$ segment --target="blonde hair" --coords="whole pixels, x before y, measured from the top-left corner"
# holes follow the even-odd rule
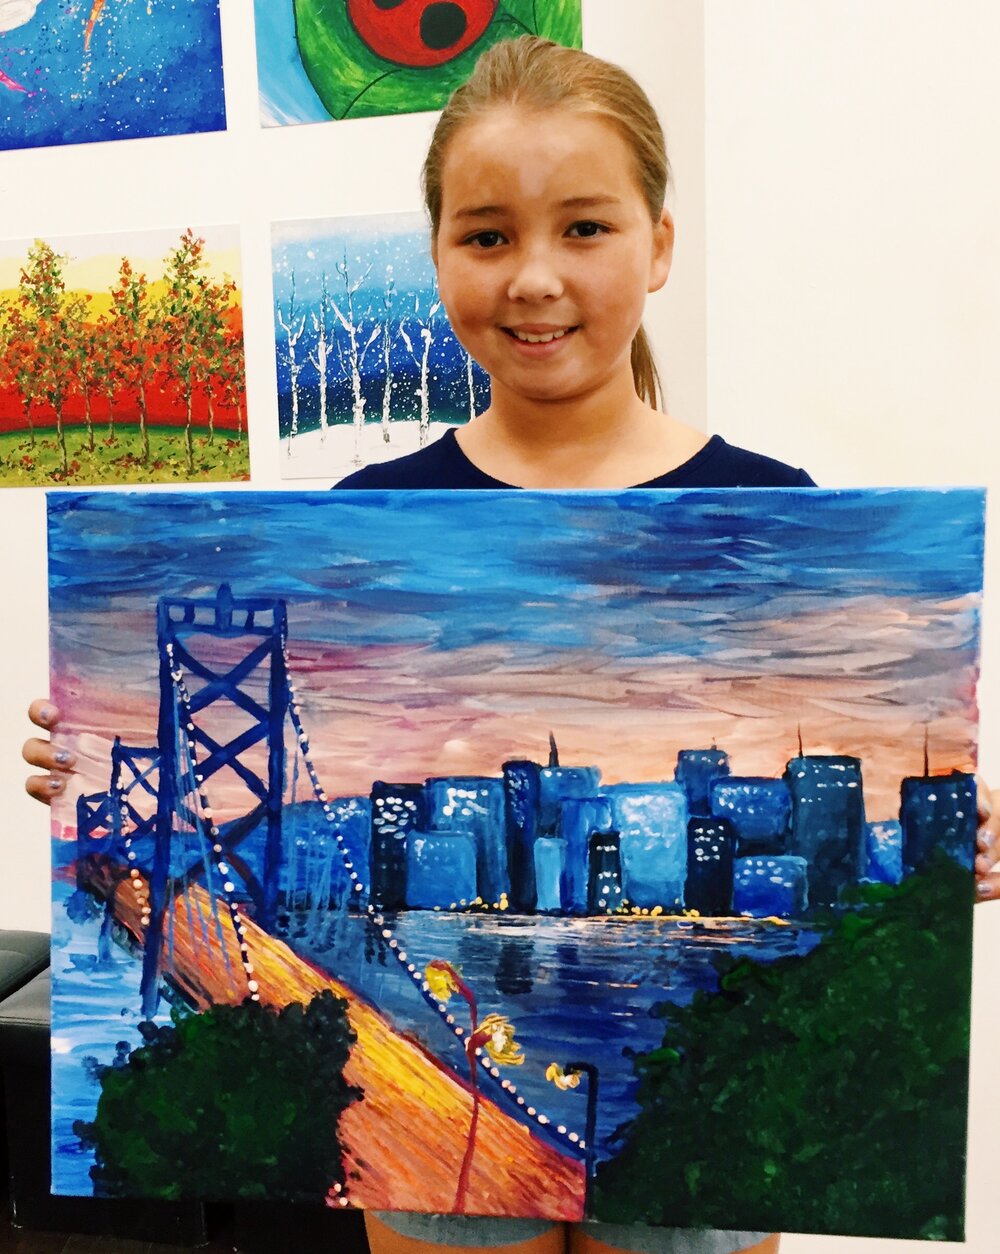
[[[615,127],[634,155],[638,183],[654,223],[660,220],[669,181],[669,167],[663,131],[651,102],[637,82],[622,68],[583,52],[529,34],[496,43],[480,56],[469,79],[452,94],[437,123],[422,170],[422,188],[434,239],[439,231],[442,206],[442,169],[448,145],[461,126],[492,108],[503,105],[523,104],[532,109],[569,108],[595,116]],[[637,394],[655,408],[662,398],[662,385],[645,329],[640,325],[631,345],[631,366]]]

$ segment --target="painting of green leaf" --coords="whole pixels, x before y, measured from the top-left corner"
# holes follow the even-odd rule
[[[536,34],[567,46],[582,47],[581,0],[303,0],[277,5],[271,0],[254,0],[262,124],[269,126],[436,110],[442,107],[452,91],[467,79],[479,55],[494,42],[524,34]]]

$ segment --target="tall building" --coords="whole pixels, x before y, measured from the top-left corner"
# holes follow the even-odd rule
[[[423,786],[415,783],[391,783],[375,780],[371,793],[372,820],[371,851],[371,901],[381,909],[392,910],[403,908],[406,903],[407,856],[406,851],[407,836],[413,829],[426,829],[426,821]]]
[[[590,838],[595,832],[610,831],[613,825],[611,803],[607,796],[582,798],[566,798],[561,805],[558,834],[565,841],[564,910],[584,916],[588,910],[588,895]]]
[[[709,791],[710,813],[717,817],[730,819],[738,838],[738,855],[743,856],[751,854],[781,854],[786,852],[791,808],[791,799],[788,786],[784,779],[731,776],[713,781]]]
[[[622,870],[620,854],[619,833],[615,831],[593,833],[590,840],[588,898],[588,913],[594,915],[613,913],[623,905]]]
[[[750,856],[736,859],[734,866],[733,910],[735,914],[761,918],[773,916],[791,918],[800,917],[809,905],[808,888],[808,867],[805,859],[794,856]]]
[[[534,848],[536,895],[536,910],[541,913],[562,913],[566,908],[564,894],[567,851],[566,841],[560,837],[544,836],[536,840]]]
[[[907,870],[917,870],[925,864],[937,849],[971,870],[974,864],[977,821],[977,801],[975,777],[969,773],[954,771],[947,775],[931,776],[925,772],[924,776],[903,778],[901,789],[900,819],[903,841],[903,860]]]
[[[872,882],[896,885],[901,882],[904,874],[903,861],[903,835],[901,823],[893,820],[866,823],[866,849],[867,861],[865,878]]]
[[[423,831],[411,828],[406,837],[406,906],[417,909],[441,909],[468,904],[476,897],[476,843],[471,833]]]
[[[791,798],[791,812],[788,851],[790,855],[804,858],[809,869],[809,902],[815,906],[836,905],[842,888],[863,878],[866,866],[864,802],[860,759],[848,756],[803,754],[789,760],[784,776]]]
[[[706,816],[712,813],[710,806],[710,788],[713,782],[730,774],[730,766],[728,754],[714,746],[706,750],[682,750],[678,752],[674,779],[685,791],[689,814],[693,816]]]
[[[727,818],[693,817],[688,822],[688,857],[684,901],[685,907],[706,916],[726,916],[732,912],[736,839],[736,831]]]
[[[622,884],[625,898],[629,905],[650,908],[658,905],[668,909],[681,907],[687,874],[688,852],[687,834],[688,822],[687,799],[683,788],[674,782],[651,782],[638,784],[625,783],[606,786],[602,793],[610,800],[614,827],[619,831]]]
[[[508,871],[504,782],[501,778],[480,776],[447,776],[428,779],[425,786],[428,825],[431,830],[469,832],[474,839],[476,853],[476,894],[489,904],[498,903],[502,895],[509,894],[510,882]]]
[[[539,836],[555,836],[559,828],[562,804],[565,800],[593,797],[599,793],[600,771],[595,767],[567,767],[556,765],[542,766],[531,761],[519,760],[505,763],[503,769],[506,810],[507,849],[511,904],[516,911],[531,912],[536,908],[534,845]]]

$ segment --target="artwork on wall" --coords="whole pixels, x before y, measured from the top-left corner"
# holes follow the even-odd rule
[[[53,816],[53,1182],[57,1193],[287,1197],[364,1207],[961,1240],[965,1159],[978,657],[984,503],[981,491],[632,491],[620,493],[59,493],[49,496],[52,688],[78,759],[79,797],[61,799]]]
[[[272,227],[273,308],[282,477],[322,476],[338,479],[363,465],[414,452],[450,427],[464,422],[489,404],[489,379],[455,338],[438,296],[426,221],[421,213],[285,222]]]
[[[75,3],[55,3],[50,0],[0,0],[0,150],[224,130],[226,123],[218,0],[85,0]]]
[[[324,0],[299,0],[278,4],[268,0],[254,0],[261,120],[265,127],[359,117],[427,111],[441,108],[452,91],[468,77],[479,54],[494,42],[526,33],[537,34],[568,46],[582,46],[581,0],[408,0],[387,4],[378,0],[351,0],[333,5]]]
[[[214,228],[197,233],[190,228],[176,232],[162,231],[0,243],[0,487],[247,479],[249,475],[238,229]]]

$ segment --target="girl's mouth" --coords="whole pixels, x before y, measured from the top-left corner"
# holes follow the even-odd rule
[[[535,331],[525,330],[509,327],[503,327],[502,330],[510,337],[524,344],[547,344],[562,338],[578,329],[575,325],[570,327],[556,328]]]

